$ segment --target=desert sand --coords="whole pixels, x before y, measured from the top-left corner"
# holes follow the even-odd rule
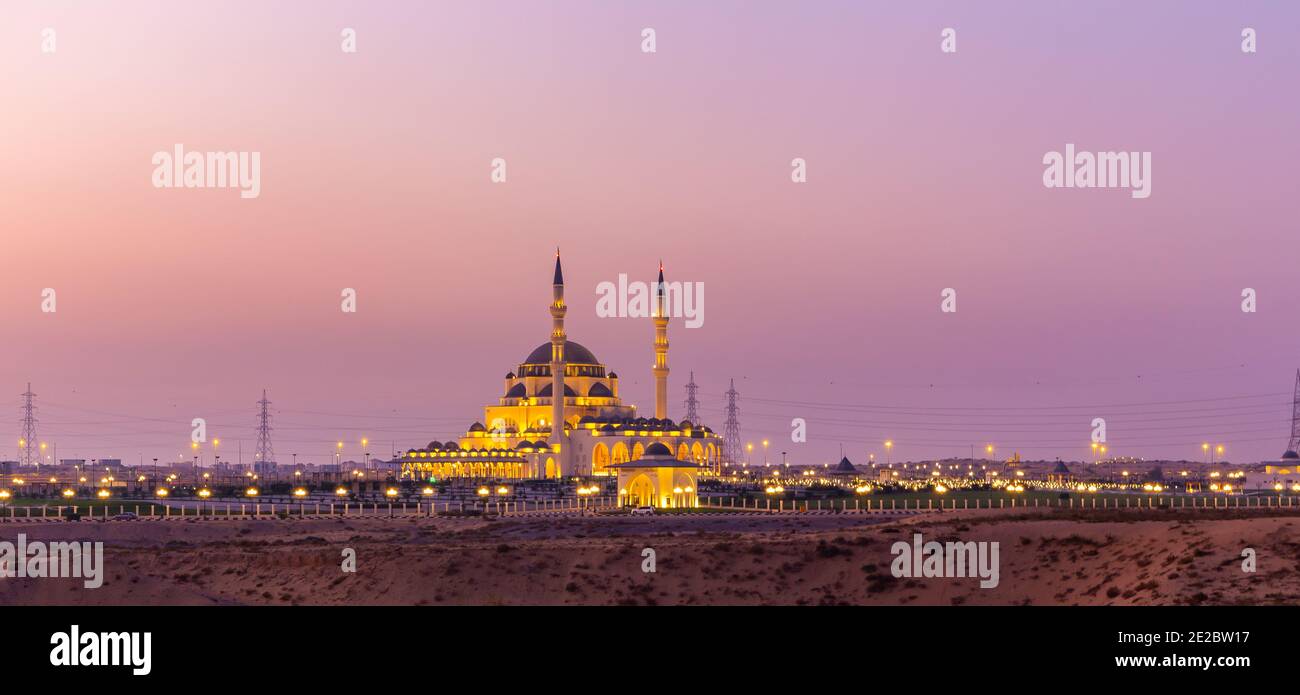
[[[0,579],[0,604],[87,605],[371,605],[547,604],[594,605],[836,605],[1279,604],[1300,601],[1300,512],[1272,510],[1041,512],[968,511],[898,517],[863,515],[689,515],[652,517],[564,517],[214,521],[51,522],[0,525],[0,539],[104,541],[106,575],[101,589],[87,590],[78,579]],[[1000,584],[983,590],[976,578],[895,578],[890,571],[892,543],[910,540],[916,531],[928,540],[997,541],[1000,545]],[[1256,551],[1257,572],[1242,571],[1242,550]],[[356,572],[342,571],[344,548],[355,550]],[[642,572],[644,548],[654,549],[656,572]]]

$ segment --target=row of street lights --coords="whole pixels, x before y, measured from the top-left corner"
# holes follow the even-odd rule
[[[1222,459],[1225,449],[1224,445],[1220,444],[1212,446],[1208,443],[1202,443],[1202,449],[1208,463],[1214,463],[1216,459]],[[1104,457],[1108,452],[1108,446],[1102,443],[1092,442],[1091,449],[1094,460],[1099,457]],[[892,440],[885,440],[883,444],[886,451],[887,464],[892,462],[892,449],[894,444]],[[763,449],[763,460],[764,466],[769,466],[768,453],[769,441],[765,439],[761,442]],[[745,466],[749,465],[749,455],[753,453],[754,443],[746,443],[746,457]],[[991,457],[995,451],[995,446],[990,443],[985,446],[986,454]],[[782,452],[783,462],[787,452]]]

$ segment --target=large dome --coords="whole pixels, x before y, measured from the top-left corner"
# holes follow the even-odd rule
[[[576,342],[565,340],[565,350],[566,364],[587,364],[596,365],[601,364],[591,351]],[[535,349],[524,359],[523,364],[536,364],[545,365],[550,363],[551,353],[551,345],[548,341]]]

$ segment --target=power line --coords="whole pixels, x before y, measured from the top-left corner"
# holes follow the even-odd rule
[[[269,409],[271,403],[266,396],[266,389],[263,389],[262,398],[258,403],[260,409],[258,418],[259,422],[257,434],[256,461],[265,465],[275,463],[275,458],[271,438],[270,414]]]
[[[36,426],[37,421],[34,400],[36,394],[31,391],[31,382],[28,382],[26,392],[22,393],[23,405],[22,432],[19,443],[19,449],[20,465],[25,466],[39,465],[39,454],[36,450],[37,435]]]
[[[687,398],[685,402],[686,412],[685,419],[694,425],[700,424],[699,419],[698,408],[699,402],[697,396],[697,392],[698,386],[694,383],[693,370],[690,373],[690,379],[685,386],[687,393]]]
[[[1001,407],[981,406],[917,406],[854,404],[781,400],[777,399],[750,398],[755,402],[823,409],[852,410],[899,410],[906,409],[924,411],[1012,411],[1029,410],[1033,411],[1059,409],[1073,410],[1088,409],[1092,410],[1111,408],[1140,407],[1156,405],[1172,405],[1213,402],[1283,396],[1288,394],[1276,393],[1245,395],[1198,399],[1189,399],[1120,404],[1005,406]]]
[[[1300,450],[1300,369],[1298,369],[1296,376],[1296,383],[1293,396],[1292,413],[1292,420],[1291,435],[1289,439],[1287,448],[1284,456],[1294,457]]]
[[[733,465],[740,462],[742,457],[740,441],[740,425],[738,419],[737,392],[734,387],[734,378],[731,378],[729,389],[726,393],[727,402],[724,429],[723,460]]]

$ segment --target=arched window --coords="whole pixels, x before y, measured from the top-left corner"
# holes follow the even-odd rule
[[[592,474],[598,474],[606,472],[607,467],[611,462],[609,448],[603,443],[597,443],[593,449],[592,454]]]

